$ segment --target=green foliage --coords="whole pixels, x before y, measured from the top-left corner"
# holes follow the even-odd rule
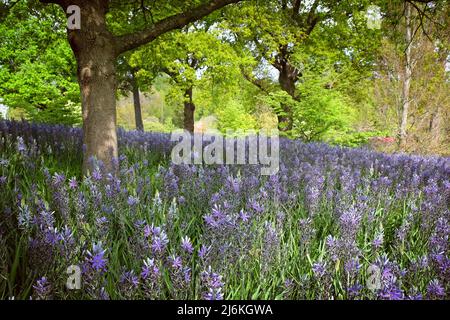
[[[145,131],[149,131],[160,132],[168,133],[175,129],[171,118],[167,118],[165,122],[161,123],[158,119],[154,118],[147,118],[144,122],[144,127]]]
[[[197,98],[198,88],[204,90],[212,86],[226,86],[229,90],[240,77],[240,65],[245,64],[245,59],[237,54],[229,44],[220,39],[220,32],[207,22],[200,22],[190,27],[186,27],[182,30],[164,35],[150,44],[134,52],[130,59],[130,64],[139,70],[137,74],[141,81],[147,81],[162,73],[168,75],[171,81],[171,86],[166,97],[168,104],[182,108],[185,97],[185,93],[188,88],[194,88],[193,100],[195,105],[200,104]],[[175,121],[181,125],[183,121]]]
[[[335,134],[342,134],[350,129],[354,113],[353,109],[349,106],[342,94],[336,91],[317,86],[308,87],[304,86],[305,92],[299,101],[294,100],[291,96],[284,91],[280,90],[269,94],[268,96],[263,98],[264,102],[271,106],[275,113],[279,115],[286,115],[282,108],[282,105],[289,105],[293,112],[294,123],[292,132],[290,132],[290,136],[302,139],[304,141],[317,141],[324,140],[329,137],[331,132]]]
[[[0,97],[4,98],[4,103],[12,108],[20,108],[24,110],[26,118],[41,122],[71,124],[78,124],[81,120],[79,87],[76,78],[76,63],[66,38],[64,26],[65,16],[58,11],[54,13],[50,8],[29,14],[28,0],[16,4],[11,10],[8,16],[0,24],[0,81]]]
[[[294,135],[299,137],[305,141],[316,141],[323,140],[331,130],[338,132],[342,132],[348,130],[351,125],[351,119],[353,114],[352,110],[346,103],[343,97],[338,93],[325,89],[321,89],[320,92],[314,92],[313,94],[307,95],[298,103],[295,105],[294,114]]]
[[[385,136],[389,135],[385,132],[379,131],[374,131],[360,132],[352,130],[346,131],[340,131],[330,130],[327,136],[327,141],[331,144],[344,146],[349,147],[359,147],[364,146],[368,144],[371,138]]]
[[[267,96],[263,96],[260,98],[262,102],[270,106],[275,114],[281,116],[285,116],[288,114],[283,110],[282,105],[287,105],[291,107],[292,109],[297,102],[286,92],[282,90],[278,90],[276,91],[270,92]]]
[[[218,129],[225,133],[228,130],[238,131],[239,129],[244,130],[257,129],[257,124],[255,118],[251,115],[245,112],[241,104],[240,106],[236,101],[232,101],[217,112],[218,120]]]

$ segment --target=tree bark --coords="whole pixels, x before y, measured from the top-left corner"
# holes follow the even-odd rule
[[[272,65],[279,70],[279,82],[281,89],[288,93],[294,100],[298,101],[300,99],[296,94],[296,83],[301,76],[301,72],[290,62],[290,50],[286,44],[280,44],[277,58],[276,58]],[[320,19],[316,12],[320,4],[320,0],[314,0],[311,4],[311,6],[304,20],[300,14],[300,9],[302,5],[302,1],[296,0],[293,4],[291,14],[292,18],[300,28],[304,30],[305,34],[309,36],[317,25]],[[280,105],[284,114],[278,114],[278,129],[283,132],[290,132],[293,128],[293,113],[291,105],[285,103]],[[287,8],[285,5],[283,9]]]
[[[296,95],[296,89],[295,85],[299,78],[299,73],[297,69],[291,65],[287,59],[281,56],[277,63],[277,67],[279,71],[279,82],[281,89],[290,95],[295,101],[299,98]],[[289,132],[293,127],[293,117],[292,108],[289,104],[283,103],[281,105],[283,114],[277,115],[278,119],[278,127],[280,131],[285,132]]]
[[[411,56],[412,36],[411,13],[412,9],[410,3],[405,3],[406,7],[405,17],[406,21],[406,25],[405,38],[407,46],[404,56],[405,65],[404,76],[402,87],[402,105],[399,135],[399,146],[400,150],[405,150],[407,141],[407,132],[408,116],[410,105],[410,92],[412,72]]]
[[[118,149],[116,127],[116,77],[115,62],[117,55],[115,51],[115,40],[112,34],[107,30],[105,16],[108,9],[107,2],[99,0],[79,0],[75,2],[81,7],[81,30],[68,30],[69,42],[76,58],[78,66],[78,80],[81,92],[83,125],[83,139],[84,147],[83,170],[85,174],[94,170],[92,156],[103,163],[102,169],[106,172],[114,172],[113,159],[118,157]]]
[[[185,90],[184,112],[184,129],[192,133],[194,132],[194,126],[195,122],[194,119],[195,105],[193,102],[193,90],[192,86]]]
[[[136,79],[135,74],[132,70],[131,80],[133,95],[134,108],[135,116],[135,120],[136,130],[140,131],[144,131],[144,128],[142,116],[142,111],[140,99],[140,95],[139,86]]]

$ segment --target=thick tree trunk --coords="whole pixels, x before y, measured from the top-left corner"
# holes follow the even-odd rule
[[[298,79],[298,73],[296,69],[290,65],[287,61],[282,61],[281,65],[279,77],[279,83],[281,88],[286,92],[295,100],[297,99],[295,92],[295,84]],[[283,132],[287,132],[292,130],[293,124],[293,116],[292,107],[288,104],[282,104],[281,106],[284,114],[277,115],[278,119],[278,129]]]
[[[194,127],[195,121],[194,119],[195,105],[193,102],[193,90],[192,86],[185,90],[184,112],[184,129],[192,133],[194,132]]]
[[[142,116],[142,112],[140,98],[140,93],[139,88],[134,72],[132,72],[132,77],[131,81],[133,94],[134,109],[135,115],[135,120],[136,130],[140,131],[144,131],[144,128]]]
[[[289,51],[287,45],[282,45],[284,46],[280,46],[278,55],[274,61],[273,66],[278,69],[279,73],[279,79],[278,79],[281,89],[287,93],[295,100],[297,100],[296,91],[295,85],[299,78],[300,74],[299,70],[289,62]],[[288,132],[292,130],[293,126],[293,115],[292,106],[288,103],[282,103],[281,106],[283,114],[278,114],[278,127],[281,132]]]
[[[405,38],[407,46],[404,57],[405,63],[404,77],[402,87],[402,105],[400,125],[399,136],[399,147],[402,151],[406,148],[407,138],[407,132],[408,116],[410,105],[410,90],[412,73],[411,56],[412,37],[411,14],[412,9],[410,4],[406,2],[406,11],[405,15],[406,21],[406,34]]]
[[[83,170],[85,174],[93,169],[92,157],[102,162],[104,172],[114,172],[113,159],[118,157],[118,148],[116,126],[116,101],[115,92],[116,88],[115,69],[116,54],[115,49],[115,42],[113,36],[106,28],[105,16],[107,11],[107,2],[99,0],[87,0],[80,3],[82,21],[81,30],[68,31],[69,41],[78,63],[78,79],[81,91],[82,105],[84,151]]]

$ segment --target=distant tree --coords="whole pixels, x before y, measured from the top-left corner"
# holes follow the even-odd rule
[[[418,126],[417,117],[421,114],[433,114],[430,124],[436,134],[431,143],[426,146],[436,145],[440,135],[441,110],[445,109],[446,99],[440,92],[449,91],[445,87],[446,78],[445,71],[447,61],[449,54],[450,4],[447,0],[439,1],[399,0],[395,1],[381,1],[385,15],[384,31],[385,37],[381,61],[379,65],[383,83],[378,83],[378,93],[389,100],[391,105],[399,111],[395,116],[398,120],[396,128],[399,149],[405,151],[410,149],[408,138],[412,129]],[[431,78],[428,71],[431,67],[435,73]],[[388,111],[389,105],[385,105],[383,110]],[[433,103],[436,99],[441,99],[437,104]],[[419,112],[420,108],[427,112]],[[427,101],[422,100],[426,96]],[[421,82],[421,86],[416,85]],[[427,78],[427,82],[423,82]]]
[[[307,80],[304,74],[306,68],[316,65],[323,66],[324,59],[329,62],[327,68],[331,67],[337,71],[345,64],[351,64],[355,72],[370,69],[373,63],[379,31],[368,29],[365,14],[369,1],[335,1],[317,0],[313,1],[285,0],[262,1],[255,0],[245,2],[241,8],[230,8],[227,12],[232,18],[228,26],[232,33],[230,41],[240,48],[249,50],[257,62],[253,70],[243,70],[244,76],[262,90],[272,93],[271,80],[276,76],[279,89],[287,93],[291,98],[280,103],[280,108],[276,110],[280,130],[287,133],[292,131],[294,123],[294,111],[292,102],[300,102],[302,93],[298,90],[299,83]],[[273,71],[267,73],[267,66],[271,66]],[[329,83],[329,89],[336,83]],[[325,71],[318,68],[316,73]]]
[[[195,110],[196,106],[194,96],[194,90],[200,85],[215,78],[222,83],[227,83],[235,82],[240,75],[240,64],[245,62],[226,42],[220,40],[220,31],[214,29],[215,20],[203,20],[178,32],[174,32],[163,37],[153,44],[144,47],[133,54],[134,65],[141,67],[146,74],[154,74],[158,70],[166,74],[171,78],[172,82],[183,97],[183,127],[190,132],[194,131]]]
[[[139,70],[139,68],[131,66],[129,62],[129,55],[118,57],[117,70],[118,88],[121,95],[126,96],[131,92],[133,99],[135,126],[136,130],[140,131],[144,131],[144,128],[140,95],[141,94],[138,76],[137,74]]]

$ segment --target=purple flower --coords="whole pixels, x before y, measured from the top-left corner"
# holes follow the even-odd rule
[[[350,275],[356,275],[360,269],[361,267],[361,265],[358,258],[353,258],[345,262],[344,268],[346,272]]]
[[[222,288],[221,288],[214,290],[210,288],[207,293],[206,291],[203,295],[204,300],[212,301],[219,300],[223,300],[223,297]]]
[[[204,218],[206,224],[211,227],[214,228],[218,227],[218,224],[215,219],[213,215],[205,215]]]
[[[437,279],[431,280],[427,287],[427,294],[430,299],[441,299],[445,297],[445,290],[443,286],[441,285]]]
[[[333,235],[328,235],[326,238],[326,243],[330,256],[333,261],[336,261],[338,258],[338,253],[339,240],[332,236]]]
[[[97,217],[96,222],[98,225],[102,225],[108,223],[108,221],[107,217],[103,216],[98,218]]]
[[[262,254],[264,262],[264,268],[267,268],[277,255],[277,251],[279,248],[280,242],[280,238],[278,233],[274,226],[269,222],[265,220],[264,227],[265,232],[264,235],[263,250]]]
[[[53,184],[56,186],[60,186],[64,183],[66,178],[64,178],[66,177],[62,174],[55,173],[53,177]]]
[[[160,271],[158,267],[156,266],[155,261],[156,260],[152,259],[146,258],[148,259],[144,260],[144,265],[142,268],[141,277],[145,280],[149,278],[154,278],[159,276],[160,275]]]
[[[38,280],[37,279],[36,285],[33,285],[35,295],[37,300],[46,300],[50,298],[51,288],[50,284],[47,278],[43,277]]]
[[[127,284],[134,288],[136,288],[139,284],[139,278],[135,275],[133,270],[129,271],[127,271],[122,274],[120,279],[120,283],[123,284]]]
[[[106,270],[107,260],[105,257],[106,249],[105,251],[102,247],[102,243],[101,242],[93,245],[93,248],[92,253],[88,251],[88,261],[90,262],[91,266],[95,271],[100,272],[105,272]]]
[[[46,242],[54,246],[62,239],[56,228],[49,228],[44,232],[45,236]]]
[[[361,214],[357,212],[356,208],[352,207],[344,212],[339,219],[340,225],[342,230],[344,234],[353,235],[357,232],[361,219]]]
[[[395,285],[392,285],[384,289],[379,293],[379,297],[384,300],[403,300],[405,297],[403,292],[399,287]]]
[[[129,271],[127,271],[123,272],[120,278],[119,285],[119,290],[123,296],[127,299],[130,299],[134,297],[136,293],[136,291],[139,285],[139,279],[135,274],[133,270]]]
[[[17,137],[17,150],[20,154],[24,155],[26,151],[26,146],[24,142],[24,140],[21,136]]]
[[[172,256],[169,257],[169,262],[171,263],[171,267],[175,269],[182,269],[182,261],[181,257],[172,255],[174,256]]]
[[[262,213],[264,211],[264,207],[258,203],[254,198],[252,201],[251,199],[249,206],[251,207],[249,208],[253,210],[257,213]]]
[[[190,283],[191,279],[191,269],[189,268],[184,268],[183,272],[184,276],[184,280],[186,283]]]
[[[211,249],[211,247],[208,247],[204,245],[202,245],[198,253],[198,254],[201,259],[205,259]]]
[[[138,202],[140,202],[138,197],[129,196],[127,202],[129,206],[134,206],[138,204],[140,203]]]
[[[61,232],[60,231],[59,238],[63,243],[66,246],[71,246],[75,243],[74,234],[72,230],[67,226],[64,226],[64,228]]]
[[[358,297],[358,296],[363,288],[363,286],[361,284],[357,283],[349,287],[347,291],[350,298],[354,298]]]
[[[190,239],[188,238],[190,237],[185,236],[182,240],[181,246],[183,250],[190,254],[192,253],[194,249]]]
[[[422,294],[418,293],[414,293],[416,294],[412,294],[408,295],[408,300],[423,300],[423,298]]]
[[[165,250],[167,246],[169,241],[165,232],[163,231],[162,231],[158,234],[154,234],[152,243],[151,247],[154,252],[157,253],[161,253]]]
[[[250,216],[247,212],[242,209],[241,210],[239,213],[239,218],[244,222],[250,221],[249,220]]]
[[[150,236],[152,233],[151,227],[147,224],[144,228],[144,237],[146,238],[150,237]]]
[[[305,219],[300,219],[299,222],[300,233],[301,233],[300,245],[304,247],[305,248],[307,247],[314,236],[316,232],[316,231],[313,227],[313,222],[311,218],[307,218]]]
[[[384,237],[383,233],[378,233],[375,237],[373,241],[372,240],[372,245],[374,248],[375,249],[379,249],[383,245]]]
[[[205,289],[203,295],[203,299],[208,300],[223,300],[223,295],[222,291],[224,284],[222,280],[222,276],[216,273],[212,272],[210,265],[207,270],[203,271],[201,274],[201,280],[202,284]]]
[[[99,300],[108,300],[110,299],[109,296],[104,287],[103,286],[100,290],[99,296]]]
[[[326,267],[326,263],[324,262],[317,262],[312,265],[312,269],[315,276],[320,279],[321,278],[325,276],[327,271]]]
[[[102,175],[99,169],[95,169],[92,173],[92,177],[94,180],[95,181],[101,181],[102,179]]]
[[[69,182],[69,188],[73,190],[77,189],[78,187],[78,183],[75,177],[74,177],[70,179]]]
[[[160,227],[155,227],[152,223],[151,227],[150,225],[146,225],[144,228],[144,236],[147,238],[151,236],[158,236],[160,235],[162,230],[161,229]]]

